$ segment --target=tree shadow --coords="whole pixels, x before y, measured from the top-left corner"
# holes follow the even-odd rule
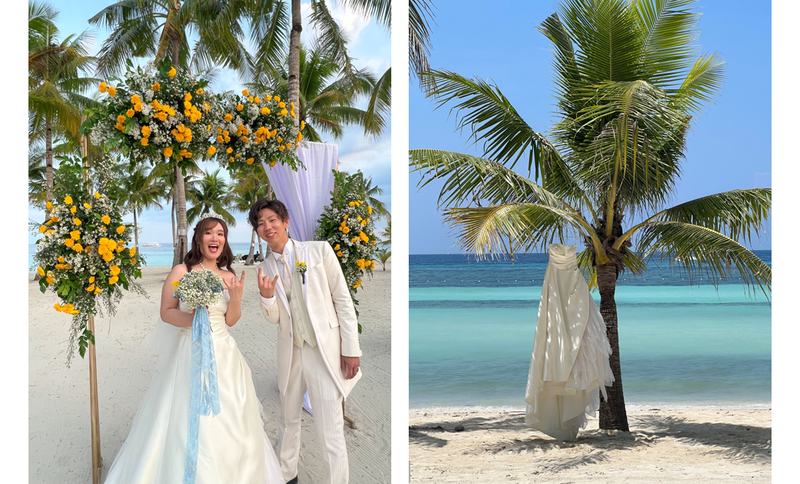
[[[549,464],[541,471],[556,472],[606,461],[611,451],[643,449],[663,440],[672,439],[687,445],[703,447],[697,451],[734,460],[762,461],[771,459],[771,428],[741,424],[693,422],[681,417],[666,415],[644,415],[630,418],[631,432],[608,431],[596,429],[580,431],[575,441],[560,441],[525,427],[523,412],[513,412],[494,417],[449,414],[437,421],[429,421],[423,426],[409,426],[409,444],[441,448],[448,444],[448,436],[458,432],[507,431],[518,435],[530,432],[531,438],[510,438],[478,443],[464,453],[475,456],[486,453],[548,453],[572,448],[571,452],[562,452],[563,456],[557,464]]]

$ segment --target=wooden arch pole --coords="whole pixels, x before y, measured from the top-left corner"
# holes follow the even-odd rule
[[[91,429],[92,471],[92,484],[100,484],[101,473],[103,463],[101,454],[99,422],[99,409],[97,379],[96,349],[94,344],[90,340],[88,345],[89,361],[90,401]],[[81,147],[81,153],[84,163],[84,181],[87,185],[87,189],[91,196],[91,189],[89,183],[89,176],[88,137],[82,134],[80,143]],[[93,315],[88,315],[88,329],[94,337],[95,332]],[[86,120],[86,115],[83,115],[82,122]]]

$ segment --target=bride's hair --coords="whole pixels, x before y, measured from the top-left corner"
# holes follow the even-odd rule
[[[207,229],[219,223],[223,229],[225,239],[225,243],[217,260],[218,267],[224,267],[230,272],[236,274],[231,266],[234,259],[228,240],[228,227],[223,219],[212,217],[208,217],[199,221],[195,227],[191,244],[191,248],[184,257],[184,264],[186,265],[187,271],[191,271],[193,266],[202,262],[203,257],[200,248],[202,237]]]

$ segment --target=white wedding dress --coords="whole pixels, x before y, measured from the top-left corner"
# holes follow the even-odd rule
[[[217,372],[220,411],[216,416],[200,416],[196,484],[284,484],[279,462],[263,428],[260,403],[256,395],[251,372],[225,322],[225,315],[230,297],[226,290],[219,302],[209,307],[209,317]],[[169,351],[164,351],[150,386],[135,417],[128,437],[111,465],[105,484],[182,484],[184,479],[190,400],[191,351],[192,337],[191,328],[179,328]],[[181,303],[180,310],[187,311],[186,307]]]
[[[542,289],[526,392],[527,411],[525,419],[528,426],[560,440],[574,440],[579,430],[587,425],[587,415],[593,415],[599,407],[599,389],[605,394],[605,386],[610,386],[614,379],[609,363],[611,349],[606,333],[606,326],[584,278],[577,265],[575,245],[549,244],[549,258]]]

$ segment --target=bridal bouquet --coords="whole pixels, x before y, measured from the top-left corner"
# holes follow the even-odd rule
[[[210,270],[192,271],[186,274],[178,281],[173,282],[173,297],[179,299],[191,308],[197,308],[212,305],[219,301],[224,289],[223,283],[221,277]]]

